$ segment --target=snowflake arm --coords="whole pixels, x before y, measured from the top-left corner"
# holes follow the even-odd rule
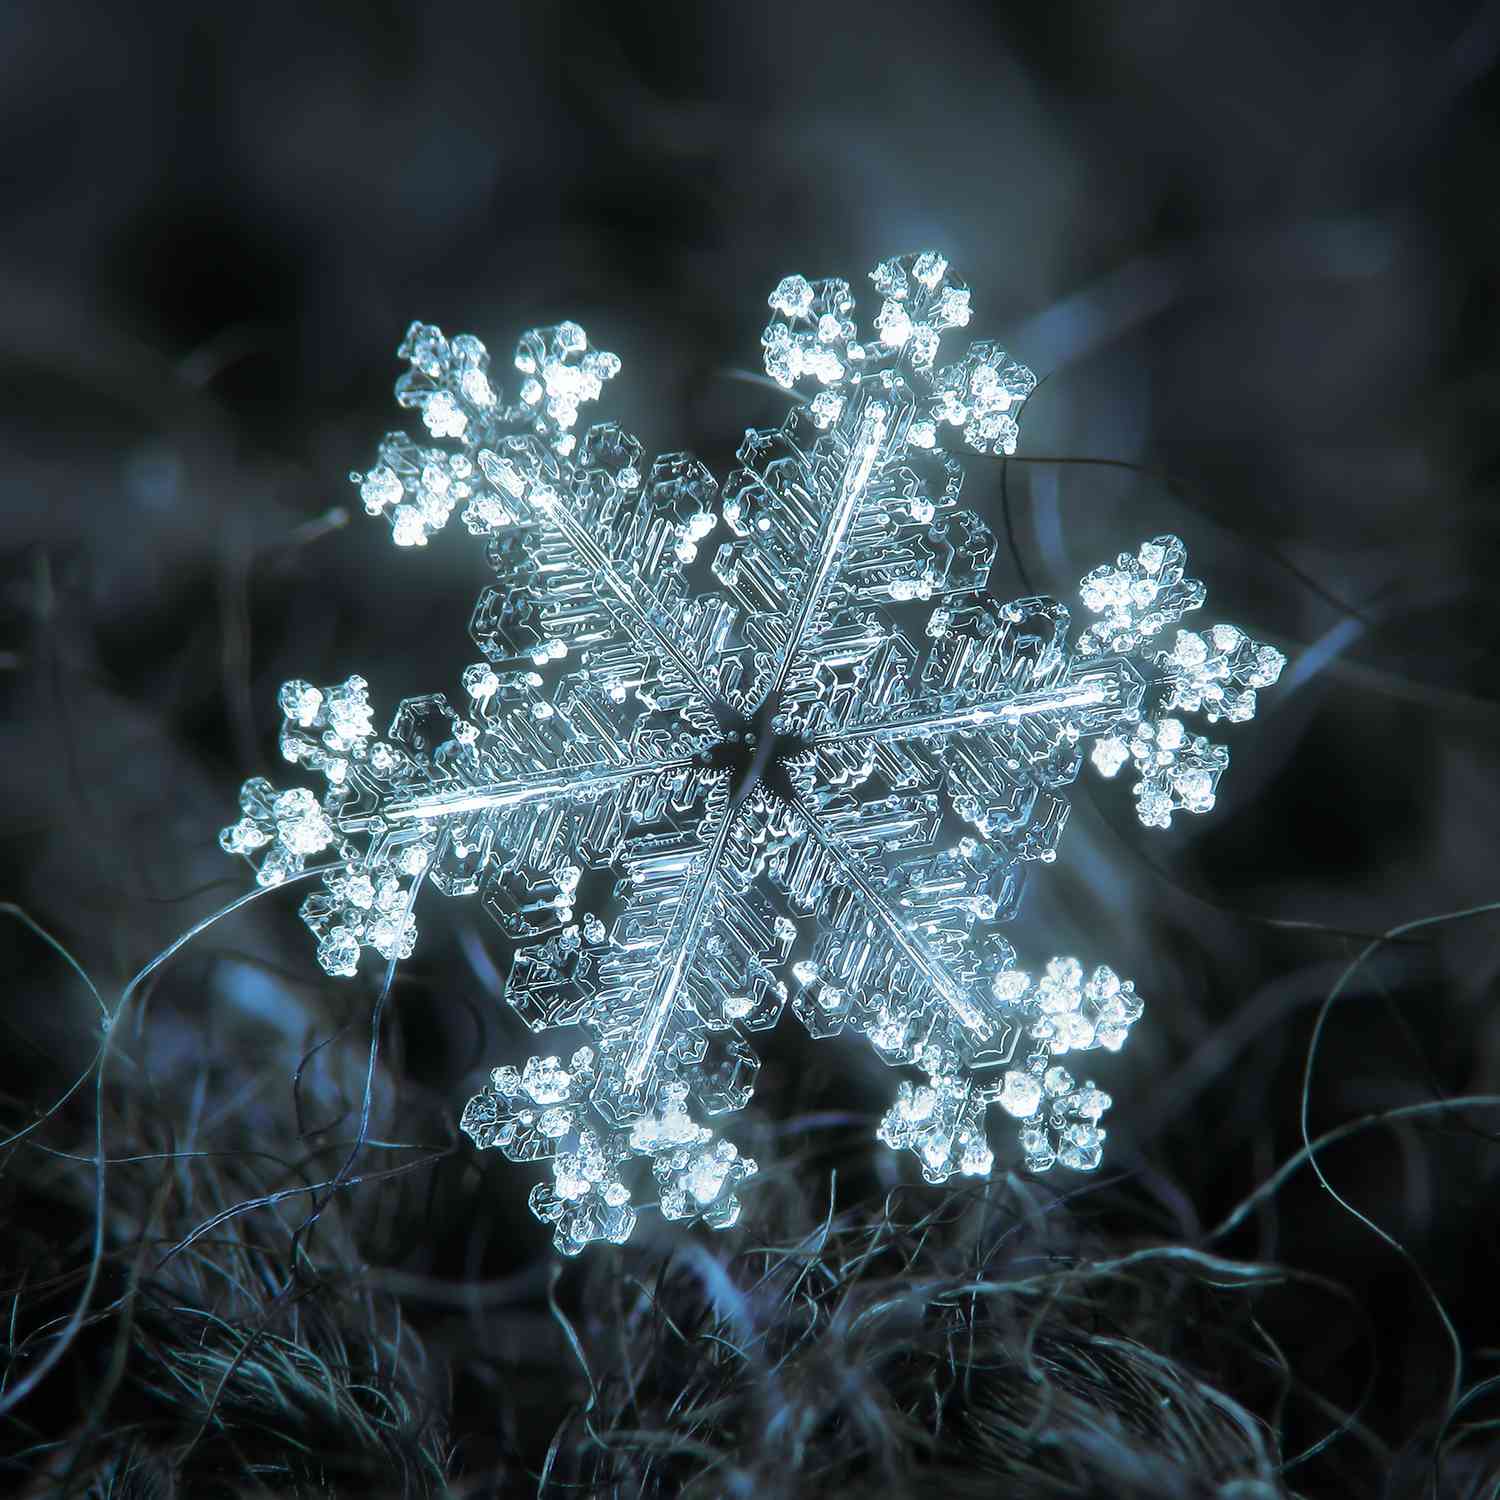
[[[524,376],[518,402],[507,405],[489,379],[489,352],[470,334],[449,340],[434,326],[414,322],[398,352],[412,367],[397,383],[397,401],[420,412],[438,447],[421,448],[399,432],[381,442],[378,465],[355,478],[369,512],[388,516],[397,545],[420,545],[445,525],[459,500],[466,529],[493,542],[529,533],[532,568],[548,574],[548,595],[528,612],[512,590],[487,591],[475,612],[474,635],[492,661],[529,656],[539,665],[583,644],[595,650],[617,633],[706,703],[712,696],[695,663],[692,634],[680,614],[680,571],[711,521],[717,486],[703,466],[682,455],[667,455],[643,478],[638,465],[640,445],[611,423],[590,427],[581,444],[573,431],[582,405],[596,400],[621,365],[616,355],[592,349],[581,326],[567,322],[522,335],[513,363]],[[628,502],[636,495],[676,511],[675,524],[646,537],[632,522],[659,520],[651,504],[633,509]]]
[[[321,801],[303,787],[279,794],[263,777],[247,782],[241,796],[242,819],[221,834],[222,847],[249,858],[262,885],[277,884],[302,868],[306,857],[334,848],[338,858],[301,911],[319,941],[319,960],[331,974],[353,975],[363,948],[372,948],[384,959],[410,956],[417,934],[413,923],[399,917],[407,883],[430,869],[435,884],[447,894],[485,893],[497,899],[525,868],[562,875],[553,909],[567,908],[566,847],[547,859],[560,817],[570,826],[585,816],[618,824],[665,780],[695,766],[694,755],[632,754],[606,742],[593,723],[587,698],[555,702],[537,696],[530,682],[501,684],[488,672],[471,683],[472,719],[459,719],[440,696],[407,700],[398,710],[386,739],[375,739],[366,684],[359,677],[323,691],[298,681],[283,688],[283,756],[324,774],[328,789]],[[535,923],[510,913],[517,931]]]
[[[834,502],[817,545],[817,562],[804,587],[790,631],[780,649],[779,664],[770,692],[770,701],[778,703],[786,687],[789,673],[800,657],[811,627],[824,603],[828,587],[843,560],[848,532],[865,500],[866,488],[890,428],[890,413],[884,402],[874,398],[861,409],[842,475],[837,482]]]
[[[928,946],[909,912],[896,912],[876,885],[864,861],[813,804],[807,792],[793,791],[788,800],[806,834],[854,897],[854,905],[865,918],[864,937],[868,953],[861,955],[860,970],[892,989],[908,991],[908,1004],[915,1011],[934,996],[977,1045],[991,1041],[1001,1051],[1014,1029],[993,1015],[990,1005],[952,972]],[[818,1002],[825,1011],[836,1011],[847,1000],[846,989],[827,982]]]
[[[669,612],[641,579],[628,577],[602,549],[559,491],[549,485],[534,485],[525,491],[539,515],[560,533],[592,580],[595,593],[617,610],[619,622],[637,645],[657,655],[662,665],[707,704],[713,700],[713,692],[700,673]],[[516,466],[486,450],[479,454],[480,467],[491,484],[501,493],[514,493]]]
[[[686,978],[695,960],[713,911],[738,807],[732,806],[726,789],[719,783],[709,793],[707,810],[697,836],[705,844],[693,858],[683,878],[672,881],[660,906],[671,912],[652,963],[637,990],[642,998],[612,1008],[612,1014],[639,1012],[624,1043],[619,1094],[608,1102],[615,1110],[628,1109],[634,1101],[645,1099],[645,1086],[659,1064],[662,1042],[684,993]],[[711,997],[703,997],[694,1008],[700,1020],[716,1020]]]

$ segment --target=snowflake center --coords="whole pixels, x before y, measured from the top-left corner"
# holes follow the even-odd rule
[[[710,767],[729,773],[733,805],[741,803],[761,784],[769,791],[785,799],[791,789],[791,782],[785,764],[807,750],[809,744],[801,735],[779,731],[774,725],[780,708],[774,700],[768,699],[750,716],[729,714],[725,717],[723,737],[709,754]]]

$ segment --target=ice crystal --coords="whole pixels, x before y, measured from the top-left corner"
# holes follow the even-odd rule
[[[1139,816],[1148,827],[1212,807],[1228,751],[1186,730],[1174,711],[1244,721],[1284,659],[1231,626],[1161,635],[1205,600],[1178,538],[1162,535],[1084,577],[1080,597],[1094,619],[1069,646],[1069,611],[1053,598],[995,599],[988,590],[996,542],[961,498],[961,451],[1010,454],[1034,376],[991,342],[942,351],[970,318],[970,292],[935,251],[883,262],[871,275],[880,306],[862,335],[848,282],[787,276],[770,295],[764,366],[796,402],[781,427],[749,431],[725,484],[685,452],[645,462],[638,440],[610,421],[575,428],[620,366],[571,321],[523,335],[513,401],[493,378],[485,345],[417,322],[402,342],[398,403],[420,414],[427,438],[387,435],[357,489],[400,546],[422,545],[454,520],[482,540],[495,580],[480,593],[469,627],[483,659],[463,672],[461,707],[439,694],[405,699],[380,735],[364,679],[281,689],[283,755],[326,779],[323,797],[253,779],[220,842],[274,885],[323,857],[322,884],[301,908],[328,973],[352,976],[369,950],[391,962],[412,952],[419,887],[478,898],[512,948],[507,1000],[531,1031],[574,1028],[590,1045],[500,1068],[463,1113],[473,1143],[552,1170],[529,1200],[564,1252],[630,1235],[643,1192],[670,1218],[732,1224],[756,1164],[702,1123],[745,1106],[760,1064],[748,1040],[791,1008],[815,1038],[863,1032],[884,1062],[908,1072],[877,1134],[916,1155],[928,1181],[991,1171],[990,1106],[1016,1120],[1026,1167],[1096,1167],[1110,1097],[1057,1060],[1122,1045],[1143,1008],[1131,982],[1063,956],[1025,971],[1000,929],[1016,912],[1028,866],[1053,860],[1085,752],[1106,777],[1132,764]]]

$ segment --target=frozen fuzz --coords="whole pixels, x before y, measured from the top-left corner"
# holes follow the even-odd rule
[[[300,908],[328,973],[352,977],[372,949],[383,964],[411,954],[419,889],[479,898],[510,952],[509,1004],[531,1031],[569,1031],[561,1052],[496,1069],[461,1121],[476,1145],[551,1167],[529,1202],[569,1255],[593,1240],[623,1241],[651,1198],[668,1218],[731,1225],[756,1165],[704,1123],[745,1106],[760,1066],[750,1040],[791,1009],[815,1037],[862,1032],[884,1062],[907,1073],[877,1134],[915,1153],[928,1182],[991,1171],[990,1106],[1017,1121],[1026,1169],[1097,1167],[1109,1095],[1074,1074],[1077,1054],[1120,1049],[1143,1007],[1130,982],[1067,957],[1024,969],[1004,936],[1031,866],[1054,859],[1084,756],[1109,778],[1130,766],[1140,821],[1153,828],[1212,807],[1229,756],[1176,715],[1246,721],[1285,660],[1231,626],[1171,630],[1205,599],[1177,537],[1160,536],[1084,577],[1080,599],[1091,620],[1070,642],[1068,608],[1046,596],[1005,602],[989,593],[995,538],[961,499],[964,453],[1011,454],[1034,375],[989,341],[943,350],[971,320],[970,292],[935,251],[883,262],[871,275],[879,308],[862,334],[848,282],[787,276],[770,295],[764,366],[795,402],[781,427],[749,431],[724,483],[686,452],[644,461],[639,442],[613,422],[579,423],[620,367],[573,322],[525,333],[516,349],[517,388],[501,389],[482,342],[414,323],[399,350],[398,404],[420,415],[425,435],[389,434],[355,486],[400,546],[423,546],[457,514],[493,569],[469,623],[482,660],[464,671],[458,708],[440,693],[405,699],[379,734],[364,678],[281,689],[283,756],[324,778],[324,794],[250,780],[221,843],[273,886],[316,862],[323,880]]]

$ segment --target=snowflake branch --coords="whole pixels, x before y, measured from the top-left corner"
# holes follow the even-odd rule
[[[592,536],[567,510],[564,504],[539,498],[547,514],[577,554],[594,573],[597,583],[624,608],[639,630],[655,644],[659,655],[668,659],[682,679],[711,706],[717,702],[717,696],[679,640],[668,613],[644,583],[626,578]]]
[[[660,952],[670,960],[659,972],[629,1044],[624,1064],[624,1076],[628,1088],[638,1089],[649,1072],[678,1000],[681,985],[695,956],[703,932],[730,835],[737,820],[741,803],[732,804],[720,793],[713,798],[719,805],[719,823],[701,858],[692,888],[679,906]]]
[[[559,772],[547,772],[474,786],[465,786],[389,804],[378,814],[340,820],[340,832],[364,832],[377,815],[392,823],[431,821],[463,813],[515,807],[529,802],[587,798],[630,781],[692,768],[696,762],[689,756],[630,763],[624,766],[603,762]]]
[[[809,835],[836,865],[858,894],[868,914],[882,928],[900,953],[917,971],[977,1042],[989,1042],[1000,1028],[999,1047],[1004,1048],[1010,1027],[969,991],[890,907],[870,880],[864,864],[856,852],[818,816],[817,810],[799,790],[787,795],[788,805],[800,816]]]
[[[811,737],[813,746],[820,749],[858,742],[887,743],[973,730],[1020,722],[1027,717],[1101,710],[1110,711],[1127,709],[1144,685],[1133,667],[1122,658],[1115,662],[1090,664],[1094,669],[1073,681],[1054,687],[954,708],[884,719],[870,724],[857,724]],[[1083,728],[1082,733],[1099,732],[1108,726],[1103,722]]]
[[[844,541],[862,503],[871,473],[890,423],[885,406],[874,402],[864,411],[852,452],[841,479],[835,502],[820,540],[818,562],[801,601],[796,620],[783,649],[775,681],[767,701],[777,704],[832,578],[844,556]]]

